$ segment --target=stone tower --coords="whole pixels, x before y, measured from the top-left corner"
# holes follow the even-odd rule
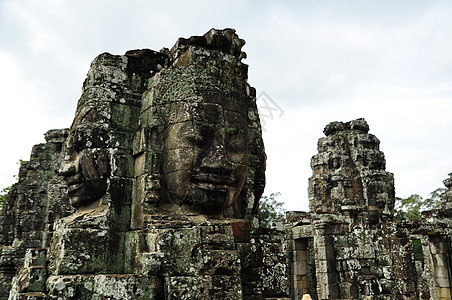
[[[348,122],[333,122],[327,125],[324,130],[326,137],[318,139],[318,153],[312,157],[311,164],[313,174],[309,181],[309,207],[312,212],[321,213],[342,213],[353,218],[359,218],[368,222],[375,224],[383,220],[391,219],[393,215],[395,196],[393,174],[385,171],[385,156],[379,149],[380,141],[373,135],[368,133],[369,127],[365,119],[359,119]]]

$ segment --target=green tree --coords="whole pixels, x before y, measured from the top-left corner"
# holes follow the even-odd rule
[[[430,197],[424,200],[423,207],[422,205],[422,210],[429,210],[438,208],[442,203],[442,199],[441,195],[448,190],[445,188],[437,188],[437,189],[430,193]]]
[[[395,213],[394,216],[396,220],[412,220],[421,218],[421,211],[436,209],[441,205],[442,201],[441,196],[446,190],[445,188],[438,188],[429,194],[431,195],[426,199],[417,194],[413,194],[409,197],[405,198],[396,197]]]
[[[13,185],[6,187],[1,190],[0,193],[0,210],[3,206],[3,204],[6,198],[6,196],[10,190],[12,186]],[[16,163],[20,166],[27,162],[28,161],[26,161],[19,159],[20,160]],[[18,176],[17,175],[13,175],[13,178],[17,180],[18,178]]]
[[[276,198],[282,195],[278,192],[272,193],[268,196],[263,196],[260,200],[258,214],[258,218],[260,226],[266,228],[270,228],[273,222],[282,221],[284,216],[285,210],[283,207],[284,203],[277,200]]]
[[[420,213],[423,201],[423,198],[417,194],[413,194],[406,198],[395,197],[396,203],[395,212],[394,216],[396,220],[411,220],[416,219],[421,217],[421,213]]]
[[[0,211],[3,206],[3,204],[6,198],[6,196],[10,190],[11,188],[11,186],[8,187],[4,188],[3,188],[0,193]]]

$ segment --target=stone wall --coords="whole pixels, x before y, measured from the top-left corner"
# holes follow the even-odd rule
[[[0,299],[7,299],[12,279],[23,264],[25,255],[28,249],[39,249],[48,247],[53,231],[53,222],[57,219],[71,214],[75,211],[69,204],[66,192],[67,186],[62,177],[57,175],[54,170],[54,165],[59,160],[63,141],[67,137],[68,129],[50,130],[45,135],[46,143],[35,145],[32,150],[29,161],[21,162],[18,179],[18,183],[12,186],[3,205],[0,217],[1,230],[0,235],[1,252],[0,261]]]

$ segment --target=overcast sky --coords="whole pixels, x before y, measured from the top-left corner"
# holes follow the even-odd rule
[[[35,0],[0,0],[0,142],[0,188],[15,182],[13,175],[17,174],[19,159],[28,160],[32,145],[44,142],[43,135],[48,129],[69,127],[73,119],[82,84],[92,60],[100,53],[124,54],[128,49],[172,47],[177,38],[203,34],[211,28],[235,28],[239,36],[248,42],[243,49],[249,56],[244,62],[249,64],[249,82],[262,96],[257,103],[262,107],[266,103],[274,109],[271,117],[263,108],[264,140],[268,157],[266,194],[280,192],[288,210],[308,210],[307,191],[311,156],[317,153],[316,145],[325,125],[332,121],[348,121],[362,116],[369,122],[370,131],[382,141],[380,148],[386,155],[387,171],[395,173],[396,196],[406,197],[415,192],[425,197],[432,191],[443,186],[442,182],[452,170],[452,1],[446,1],[224,1],[191,1]]]

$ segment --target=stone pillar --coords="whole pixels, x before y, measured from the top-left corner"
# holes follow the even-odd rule
[[[449,246],[447,242],[440,236],[430,236],[429,241],[429,246],[431,255],[432,265],[433,288],[433,292],[432,294],[434,298],[442,300],[446,300],[451,299],[451,276],[450,264],[451,254]]]
[[[322,222],[315,224],[315,234],[314,238],[315,260],[317,288],[318,299],[336,299],[340,297],[339,294],[338,284],[339,280],[336,270],[336,263],[334,251],[333,237],[327,231],[330,224]]]
[[[314,240],[312,237],[306,238],[298,238],[293,240],[292,251],[292,274],[293,297],[296,299],[301,299],[304,294],[309,294],[313,297],[316,296],[316,274],[314,252]]]

